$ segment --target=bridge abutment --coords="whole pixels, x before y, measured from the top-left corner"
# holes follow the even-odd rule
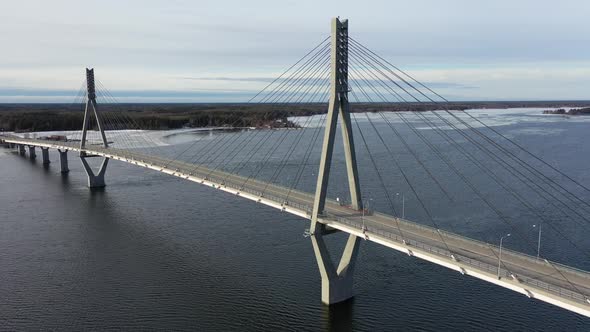
[[[42,155],[42,161],[43,165],[48,165],[50,164],[49,153],[49,148],[41,147]]]
[[[69,172],[68,159],[68,150],[63,150],[58,149],[60,160],[61,169],[61,173],[67,173]]]

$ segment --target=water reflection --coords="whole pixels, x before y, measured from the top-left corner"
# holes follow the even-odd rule
[[[327,325],[325,330],[332,332],[352,331],[354,299],[354,297],[345,301],[335,304],[328,306],[323,306],[323,321],[325,321]]]

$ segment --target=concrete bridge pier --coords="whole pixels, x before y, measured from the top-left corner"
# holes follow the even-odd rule
[[[108,143],[104,129],[103,123],[98,111],[97,107],[95,86],[94,73],[94,69],[86,69],[87,94],[87,98],[82,131],[82,137],[80,141],[80,158],[88,177],[88,186],[91,188],[99,188],[105,186],[105,182],[104,177],[108,163],[109,158],[104,158],[98,172],[96,175],[88,163],[86,159],[92,157],[100,157],[96,155],[88,155],[84,150],[86,146],[86,137],[88,128],[90,125],[90,117],[94,114],[97,126],[100,132],[104,149],[108,148]]]
[[[50,164],[49,153],[49,148],[43,147],[41,147],[42,153],[42,160],[43,165],[48,165]]]
[[[58,149],[60,160],[61,169],[61,173],[65,173],[64,174],[69,172],[68,160],[68,156],[67,154],[68,150],[61,151],[63,150],[59,149]]]
[[[353,277],[355,264],[359,249],[360,240],[357,236],[350,234],[340,260],[339,264],[336,268],[333,263],[323,238],[321,234],[311,235],[312,244],[321,276],[321,299],[323,304],[330,305],[345,301],[353,297]]]
[[[343,143],[351,202],[351,208],[360,212],[363,207],[359,182],[358,171],[351,119],[348,92],[348,21],[335,18],[332,21],[331,48],[331,63],[330,96],[328,110],[325,122],[324,136],[318,174],[310,227],[311,238],[322,281],[322,302],[328,305],[344,301],[352,297],[353,275],[355,262],[359,250],[360,240],[357,236],[350,234],[338,266],[334,266],[322,237],[334,232],[326,230],[326,226],[319,223],[318,219],[324,213],[334,145],[339,118]]]
[[[29,150],[29,155],[30,159],[35,159],[36,157],[35,146],[28,146]]]
[[[25,155],[25,146],[21,144],[18,145],[18,150],[20,155],[23,156]]]
[[[105,181],[105,175],[109,159],[110,158],[104,158],[102,163],[97,174],[96,175],[89,164],[86,159],[87,157],[81,157],[80,158],[88,177],[88,188],[100,188],[106,186]]]

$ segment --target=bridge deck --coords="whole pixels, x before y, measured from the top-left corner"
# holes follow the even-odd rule
[[[499,248],[496,246],[392,216],[376,212],[363,216],[358,212],[331,200],[326,203],[326,210],[319,222],[339,230],[353,234],[408,254],[513,290],[532,297],[590,317],[590,273],[570,267],[502,248],[502,266],[500,270],[500,278],[497,277]],[[290,189],[261,181],[207,168],[203,166],[143,154],[138,152],[113,148],[106,148],[91,146],[82,150],[75,143],[38,140],[5,135],[0,138],[9,143],[85,152],[123,161],[189,180],[248,199],[309,219],[313,204],[313,194]]]

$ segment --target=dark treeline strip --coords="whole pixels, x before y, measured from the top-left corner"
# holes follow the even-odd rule
[[[587,108],[573,108],[569,110],[566,111],[566,110],[562,108],[554,110],[547,110],[543,111],[543,114],[550,114],[571,115],[590,115],[590,107],[585,107]]]
[[[188,127],[219,127],[231,125],[239,127],[294,127],[293,123],[288,121],[288,116],[299,115],[309,115],[319,113],[326,107],[312,107],[308,109],[301,107],[296,110],[291,110],[287,107],[282,107],[267,105],[250,105],[246,106],[234,105],[215,105],[211,106],[197,105],[111,105],[99,105],[99,112],[110,118],[126,118],[131,120],[118,124],[117,129],[142,129],[161,130]],[[36,131],[76,130],[81,128],[83,120],[83,111],[64,105],[0,105],[0,130],[25,132]],[[116,117],[111,115],[115,112],[119,113]],[[138,127],[129,127],[135,125]]]
[[[123,117],[132,118],[127,124],[123,123],[120,128],[161,130],[188,127],[220,127],[230,125],[245,127],[291,127],[295,125],[286,119],[290,116],[306,116],[325,113],[327,108],[327,103],[306,105],[236,104],[99,104],[99,111],[107,113],[117,112],[119,118]],[[80,105],[52,104],[0,104],[0,130],[9,131],[34,131],[77,130],[81,128],[83,115]],[[579,107],[588,106],[590,102],[552,101],[511,101],[509,102],[457,102],[449,104],[451,108],[457,110],[476,108],[548,107]],[[351,111],[356,112],[402,111],[426,111],[440,109],[440,105],[424,103],[402,103],[396,104],[356,103],[351,105]],[[130,128],[131,123],[137,124],[138,128]]]

